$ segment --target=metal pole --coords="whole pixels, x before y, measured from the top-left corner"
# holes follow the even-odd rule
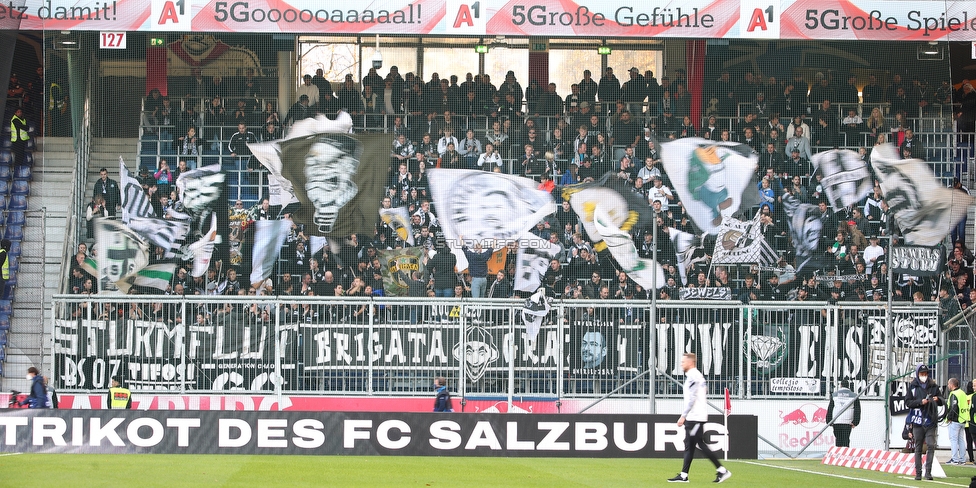
[[[515,381],[514,377],[515,373],[516,348],[515,346],[516,340],[514,328],[515,312],[513,308],[509,307],[509,335],[510,339],[506,345],[509,353],[509,365],[508,372],[509,376],[508,381],[508,411],[512,412]]]
[[[281,319],[280,315],[281,311],[281,304],[276,297],[274,304],[275,310],[273,331],[274,337],[275,371],[277,375],[276,382],[274,380],[276,401],[278,410],[281,410],[282,400],[282,387],[284,376],[282,372],[282,365],[281,360],[284,351],[281,350]]]
[[[890,259],[892,247],[891,222],[891,217],[890,212],[886,221],[886,232],[889,238],[886,254],[886,261],[888,284],[888,297],[886,305],[885,336],[885,350],[887,354],[887,359],[884,363],[883,370],[880,376],[886,378],[891,374],[894,358],[892,352],[892,344],[891,337],[893,329],[892,317],[893,289],[893,271],[890,265]],[[890,420],[891,413],[889,403],[885,402],[885,435],[884,447],[887,451],[890,447],[890,435],[891,437]]]
[[[374,393],[373,389],[375,369],[374,368],[374,361],[369,357],[367,371],[367,375],[368,379],[366,387],[367,394],[371,395]],[[368,334],[366,342],[368,344],[373,336],[374,322],[372,302],[372,297],[369,311]],[[372,353],[367,352],[367,357]]]
[[[652,275],[651,305],[650,308],[650,326],[649,331],[651,338],[648,342],[649,346],[648,357],[648,366],[647,373],[652,370],[656,371],[656,348],[657,302],[657,238],[658,230],[657,217],[653,217],[652,258],[654,262],[655,269]],[[649,414],[656,414],[656,375],[652,374],[649,379]]]

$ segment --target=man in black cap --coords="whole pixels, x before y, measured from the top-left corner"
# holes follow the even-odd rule
[[[916,370],[916,377],[909,386],[909,393],[906,398],[906,405],[909,409],[908,422],[911,426],[911,435],[915,442],[915,480],[921,480],[923,476],[922,463],[922,453],[923,445],[927,445],[924,476],[926,480],[932,480],[932,469],[937,439],[937,433],[939,417],[938,408],[943,402],[938,384],[930,377],[928,365],[920,364]]]

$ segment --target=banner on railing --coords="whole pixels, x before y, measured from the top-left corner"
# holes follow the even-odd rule
[[[608,1],[584,0],[564,4],[549,2],[507,2],[503,0],[459,1],[428,0],[389,0],[376,5],[342,1],[325,4],[312,0],[295,0],[285,3],[242,1],[160,0],[137,2],[121,0],[28,0],[24,6],[5,5],[0,12],[5,18],[18,19],[22,30],[108,30],[208,32],[267,32],[359,34],[392,34],[552,36],[794,39],[968,41],[976,27],[976,14],[971,3],[960,0],[946,1],[887,2],[876,0],[853,0],[836,7],[811,0],[785,0],[763,3],[746,0],[698,0],[683,2],[678,6],[617,0]]]
[[[675,415],[531,415],[323,412],[158,411],[0,410],[0,452],[205,454],[394,455],[430,456],[587,457],[681,458],[684,448],[685,430],[675,424]],[[727,431],[719,416],[712,416],[704,428],[705,444],[715,451],[728,449],[729,459],[756,459],[758,454],[758,422],[756,416],[730,415]]]
[[[505,393],[509,374],[515,374],[517,390],[546,396],[611,389],[652,366],[658,374],[681,378],[681,353],[696,352],[699,368],[715,387],[739,384],[751,395],[814,394],[829,391],[836,380],[850,380],[854,390],[863,391],[877,376],[910,373],[916,364],[930,361],[942,342],[937,309],[894,310],[890,326],[883,306],[843,307],[811,304],[791,307],[715,303],[715,307],[680,306],[678,302],[663,302],[655,310],[638,301],[615,301],[609,304],[557,301],[543,318],[537,338],[532,341],[518,313],[520,305],[484,302],[384,303],[369,300],[290,304],[263,299],[254,304],[196,302],[188,299],[185,303],[58,302],[58,316],[94,317],[90,319],[58,318],[53,322],[53,387],[80,391],[106,389],[116,376],[133,390],[282,392],[329,391],[367,394],[427,391],[432,377],[445,376],[480,393]],[[864,394],[870,397],[884,396],[884,382],[878,382]],[[154,310],[147,317],[141,309]]]

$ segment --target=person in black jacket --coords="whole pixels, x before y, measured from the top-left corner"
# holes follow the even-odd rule
[[[455,271],[456,261],[456,257],[451,253],[449,248],[441,241],[436,253],[428,262],[428,270],[433,279],[433,289],[435,297],[452,297],[454,294],[454,287],[457,281]],[[434,320],[447,321],[447,311],[451,307],[434,306]]]
[[[434,385],[436,392],[436,394],[433,412],[454,412],[451,397],[446,385],[446,378],[442,377],[436,377],[434,380]]]
[[[456,280],[455,268],[456,264],[456,258],[445,244],[437,249],[436,255],[429,261],[428,268],[433,276],[435,297],[449,297],[453,296],[453,291]]]
[[[121,194],[118,182],[108,177],[107,168],[102,167],[99,172],[100,177],[95,181],[93,192],[93,198],[101,196],[105,203],[105,207],[110,217],[115,217],[118,206],[121,204]]]
[[[916,368],[916,377],[909,386],[909,393],[906,399],[906,406],[910,409],[908,422],[912,427],[912,437],[915,442],[915,462],[916,480],[921,480],[923,476],[922,463],[922,454],[923,444],[927,445],[925,468],[924,475],[926,480],[932,480],[932,467],[937,439],[938,417],[938,406],[943,405],[940,389],[936,382],[929,376],[929,369],[926,365],[922,364]]]

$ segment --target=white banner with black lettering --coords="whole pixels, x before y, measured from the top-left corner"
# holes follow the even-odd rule
[[[940,273],[945,262],[943,249],[938,247],[904,246],[893,246],[890,250],[889,255],[890,265],[894,274],[908,274],[914,276],[934,276]]]

